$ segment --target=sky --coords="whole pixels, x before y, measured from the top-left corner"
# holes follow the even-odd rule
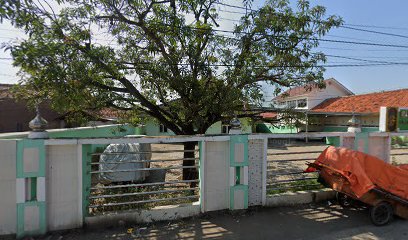
[[[408,1],[399,0],[311,0],[311,5],[324,5],[327,9],[327,13],[337,15],[343,18],[345,26],[372,31],[401,35],[402,36],[391,36],[360,31],[343,28],[334,29],[324,38],[334,40],[399,45],[403,47],[391,47],[362,45],[327,42],[322,42],[317,50],[336,57],[328,57],[328,65],[341,65],[372,64],[376,61],[382,61],[402,63],[408,63],[408,17],[406,17],[406,9],[408,9]],[[342,67],[327,68],[324,75],[326,79],[332,77],[336,79],[356,94],[403,88],[408,88],[408,65],[401,64],[392,66]],[[0,83],[15,83],[19,80],[16,74],[18,69],[11,66],[10,56],[8,52],[0,51]],[[221,20],[220,29],[231,30],[235,22],[230,19],[239,19],[240,14],[230,12],[242,12],[243,10],[224,6],[220,6],[222,18],[230,20]],[[6,23],[2,23],[0,27],[0,43],[12,39],[25,38],[23,34]],[[226,0],[223,2],[233,5],[242,5],[240,0]],[[255,0],[253,8],[256,8],[264,4],[264,0]],[[296,1],[291,1],[294,6]],[[271,88],[266,88],[267,93]],[[360,59],[358,61],[349,58]]]

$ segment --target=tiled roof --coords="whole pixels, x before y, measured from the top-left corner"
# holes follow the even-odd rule
[[[280,100],[285,98],[303,95],[311,92],[315,90],[318,90],[318,86],[316,84],[312,83],[313,84],[309,84],[302,86],[298,86],[287,90],[283,93],[274,98],[273,100]],[[324,80],[326,86],[332,84],[333,82],[336,83],[347,91],[351,95],[353,94],[350,90],[343,86],[343,85],[333,78],[328,79]]]
[[[98,116],[107,119],[118,119],[122,114],[123,116],[123,111],[121,111],[117,109],[109,108],[106,108],[99,110],[97,113]]]
[[[381,106],[394,107],[408,107],[408,89],[399,89],[401,90],[388,91],[357,95],[335,98],[328,99],[318,105],[312,109],[312,112],[343,113],[378,113]]]
[[[278,112],[266,112],[258,114],[263,118],[270,119],[276,118],[278,114],[276,113]]]

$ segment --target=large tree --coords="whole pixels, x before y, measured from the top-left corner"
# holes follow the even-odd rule
[[[29,37],[23,41],[6,45],[6,49],[10,50],[15,65],[21,68],[21,84],[30,94],[23,94],[28,100],[49,99],[57,110],[68,112],[80,112],[85,109],[98,109],[108,107],[131,111],[136,114],[153,117],[177,134],[189,134],[204,133],[210,125],[237,111],[242,111],[245,104],[257,104],[262,98],[260,82],[266,82],[278,88],[314,83],[322,84],[325,58],[324,54],[315,50],[319,43],[319,38],[323,36],[332,28],[341,25],[341,19],[335,16],[325,16],[325,8],[321,6],[310,6],[309,1],[299,0],[294,10],[288,0],[269,0],[259,10],[247,10],[237,22],[233,32],[218,28],[221,19],[219,9],[222,0],[53,0],[3,0],[0,4],[0,16],[26,32]],[[250,7],[252,1],[244,0],[244,6]]]

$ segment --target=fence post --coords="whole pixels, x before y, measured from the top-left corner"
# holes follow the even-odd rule
[[[248,135],[231,135],[230,138],[230,209],[244,209],[248,208],[248,144]]]
[[[91,165],[93,148],[92,145],[87,144],[85,145],[78,145],[81,146],[82,153],[81,156],[82,156],[81,160],[82,172],[82,213],[83,219],[84,221],[85,217],[89,216],[89,212],[88,208],[89,204],[89,200],[91,184]]]
[[[206,165],[205,157],[206,159],[205,152],[206,142],[204,141],[200,141],[199,144],[199,176],[200,192],[200,196],[199,200],[200,204],[200,210],[203,214],[205,211],[205,202],[206,194],[205,196],[206,190],[205,192],[206,187],[205,180],[205,172],[204,174],[205,168],[205,163]]]
[[[17,238],[28,236],[45,234],[47,229],[46,214],[46,185],[45,181],[46,173],[46,155],[45,151],[44,140],[23,139],[17,142],[16,186],[17,221],[16,234],[17,232]]]
[[[268,138],[264,138],[263,141],[263,152],[262,171],[262,206],[265,206],[266,204],[267,192],[266,188],[267,182],[267,165],[268,147]]]

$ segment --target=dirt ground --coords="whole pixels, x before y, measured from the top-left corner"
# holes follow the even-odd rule
[[[398,165],[403,164],[408,164],[408,148],[395,148],[391,150],[391,163]]]
[[[376,240],[381,239],[408,239],[408,225],[406,221],[401,219],[396,219],[388,225],[383,227],[376,227],[370,223],[367,209],[356,208],[344,209],[336,205],[325,202],[320,204],[304,205],[293,207],[271,208],[254,208],[240,212],[230,212],[226,211],[209,213],[199,217],[169,222],[163,222],[147,225],[135,225],[123,223],[119,226],[102,229],[82,229],[65,232],[55,232],[43,237],[35,238],[41,240],[64,240],[113,239],[121,240],[126,239],[226,239],[318,239],[322,240],[339,239],[351,239],[355,240],[364,239]]]
[[[156,151],[182,151],[185,147],[181,144],[152,144],[151,147],[153,152],[152,157],[151,160],[167,160],[165,161],[152,163],[151,166],[152,168],[156,167],[161,168],[180,166],[182,165],[182,160],[176,160],[183,158],[183,152],[156,153],[154,153]],[[166,171],[166,181],[173,181],[182,180],[182,169],[170,169]],[[198,148],[196,147],[197,150],[194,157],[199,158]],[[195,162],[198,163],[198,160]]]

